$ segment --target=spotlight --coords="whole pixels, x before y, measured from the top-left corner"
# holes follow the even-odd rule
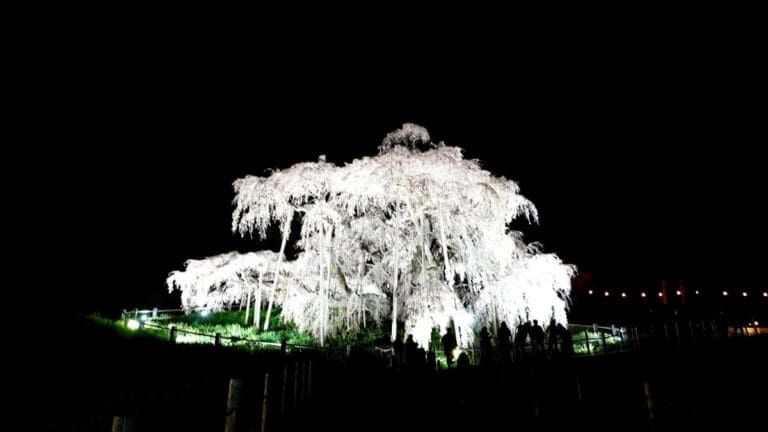
[[[627,296],[625,292],[622,292],[621,295],[622,298],[626,298],[626,296]]]
[[[607,298],[609,295],[610,295],[608,291],[605,291],[604,294]]]
[[[725,289],[722,293],[723,296],[728,296],[728,291],[725,291]]]
[[[644,298],[647,296],[645,292],[641,292],[641,297]]]
[[[742,292],[742,296],[745,297],[749,296],[748,295],[747,292]]]
[[[682,293],[680,290],[677,290],[676,293],[676,295],[680,296]]]

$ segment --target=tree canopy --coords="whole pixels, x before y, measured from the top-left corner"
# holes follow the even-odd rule
[[[419,345],[427,347],[434,327],[444,332],[452,321],[460,346],[472,345],[476,327],[505,321],[513,326],[532,318],[547,323],[551,317],[566,324],[571,279],[576,268],[562,263],[556,255],[543,252],[539,243],[526,244],[521,232],[510,229],[510,222],[521,217],[536,223],[538,216],[535,206],[520,193],[517,183],[483,170],[478,160],[465,160],[460,148],[432,142],[426,129],[409,123],[386,136],[375,156],[359,158],[341,167],[325,161],[324,155],[316,162],[305,162],[262,176],[249,176],[236,180],[232,229],[237,233],[265,238],[269,227],[276,223],[282,236],[280,252],[232,253],[187,262],[185,271],[172,273],[168,280],[169,289],[180,289],[184,308],[199,306],[215,308],[243,301],[246,291],[253,288],[253,275],[265,275],[272,285],[268,297],[268,316],[275,301],[282,306],[282,319],[295,322],[300,331],[308,331],[323,343],[328,337],[342,333],[353,334],[371,322],[392,321],[391,338],[398,337],[397,325],[404,322],[404,335],[411,334]],[[284,261],[284,251],[294,217],[299,219],[301,229],[297,246],[301,252],[295,260]]]

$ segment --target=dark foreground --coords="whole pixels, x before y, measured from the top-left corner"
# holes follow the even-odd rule
[[[756,337],[692,346],[682,350],[656,350],[579,359],[527,360],[511,365],[434,372],[384,368],[373,358],[362,355],[331,362],[312,354],[289,355],[286,359],[276,354],[254,355],[216,350],[211,347],[175,346],[148,339],[125,339],[75,320],[68,335],[53,346],[56,354],[38,383],[44,416],[31,420],[30,430],[69,431],[111,431],[114,416],[127,418],[133,431],[225,431],[230,377],[241,378],[237,416],[237,431],[261,430],[265,372],[269,374],[266,430],[370,431],[519,429],[534,426],[543,429],[606,431],[721,430],[761,430],[765,425],[768,387],[768,339]],[[651,423],[644,383],[648,383],[654,419]],[[308,369],[311,360],[311,387]]]

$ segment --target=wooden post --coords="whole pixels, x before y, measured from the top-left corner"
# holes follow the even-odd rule
[[[297,406],[297,398],[298,400],[297,394],[299,374],[299,362],[297,361],[295,362],[294,363],[294,377],[293,381],[292,404],[292,408],[295,410]]]
[[[240,399],[244,385],[244,381],[240,379],[230,378],[229,384],[226,415],[225,432],[235,432],[237,429],[237,414],[240,407]]]
[[[117,416],[113,416],[113,419],[111,431],[114,432],[134,432],[135,428],[134,427],[134,419],[131,417]]]
[[[219,332],[215,333],[215,342],[214,340],[215,347],[220,347],[221,345],[221,337],[222,337],[221,333],[217,333]]]
[[[155,319],[158,317],[158,308],[156,307],[154,307],[152,311],[152,318]]]
[[[607,350],[608,352],[607,346],[605,334],[605,332],[600,332],[604,355],[607,355]]]
[[[580,380],[580,378],[577,374],[576,379],[577,400],[578,402],[579,408],[582,409],[584,408],[583,399],[582,388]]]
[[[308,360],[308,390],[307,399],[311,399],[312,397],[312,360]]]
[[[260,427],[261,432],[266,432],[266,426],[268,410],[269,405],[268,404],[269,377],[269,373],[265,372],[264,379],[264,387],[262,403],[261,424],[261,429]]]
[[[306,363],[302,361],[301,366],[301,372],[300,401],[304,402],[305,398],[306,375]]]
[[[284,364],[282,368],[282,380],[281,397],[280,414],[282,418],[285,414],[286,397],[287,383],[287,365]]]
[[[587,349],[588,355],[592,356],[591,355],[591,347],[590,347],[588,331],[587,329],[584,330],[585,336],[585,344]]]
[[[530,372],[530,377],[532,385],[533,391],[533,405],[534,417],[538,418],[540,413],[539,407],[538,394],[535,376],[535,372],[532,366],[529,370]]]
[[[648,415],[650,422],[650,431],[654,431],[655,427],[654,422],[654,405],[653,401],[650,387],[649,383],[646,379],[644,382],[644,390]]]
[[[169,340],[170,342],[175,344],[176,342],[177,334],[177,330],[176,326],[171,326]]]

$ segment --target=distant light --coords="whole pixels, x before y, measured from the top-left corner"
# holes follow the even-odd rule
[[[758,321],[754,321],[754,325],[757,326],[759,325],[759,322]]]
[[[605,291],[604,294],[606,297],[610,295],[609,292],[610,291]]]
[[[764,292],[762,293],[763,297],[768,297],[768,292]]]
[[[593,294],[593,290],[590,289],[588,292],[589,295],[592,295]]]
[[[696,295],[699,295],[699,291],[697,289],[695,292]]]
[[[205,317],[209,315],[210,314],[210,310],[206,309],[205,309],[200,312],[201,316]]]
[[[659,292],[658,295],[658,297],[663,297],[663,293],[661,292]]]
[[[723,296],[728,296],[728,291],[725,291],[725,289],[722,293]]]
[[[641,292],[641,297],[645,298],[646,297],[646,293],[645,292]]]
[[[127,325],[128,328],[132,330],[136,330],[140,328],[140,322],[134,319],[129,319]]]
[[[748,295],[747,292],[742,292],[742,296],[745,297],[749,296]]]
[[[676,293],[676,295],[680,296],[682,293],[680,290],[677,290]]]
[[[621,295],[622,298],[626,298],[626,296],[627,296],[625,292],[622,292]]]

